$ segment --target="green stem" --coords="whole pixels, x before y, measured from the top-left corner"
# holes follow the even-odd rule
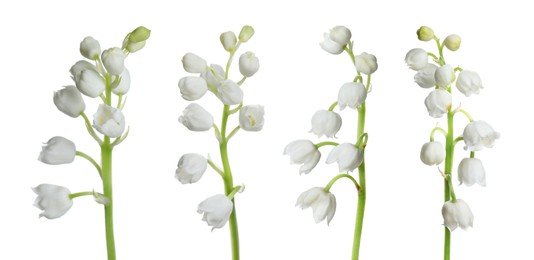
[[[351,175],[347,174],[340,174],[336,176],[325,186],[324,190],[325,192],[329,192],[329,191],[335,182],[342,178],[347,178],[352,181],[355,185],[356,188],[359,192],[360,187],[357,181]]]
[[[366,187],[365,164],[365,157],[361,164],[358,168],[359,180],[358,200],[356,220],[355,227],[353,244],[352,255],[352,260],[359,260],[359,255],[360,245],[362,232],[365,207],[366,197]],[[366,110],[366,106],[365,101],[358,110],[358,125],[357,136],[358,138],[363,135],[364,131]]]
[[[108,260],[116,260],[115,247],[114,237],[113,220],[113,205],[114,203],[112,195],[113,194],[112,183],[112,147],[110,143],[110,137],[104,137],[104,142],[101,146],[101,157],[103,187],[104,191],[104,196],[109,199],[109,204],[105,206],[105,225],[106,239]]]
[[[221,132],[220,151],[224,174],[223,179],[224,180],[225,194],[227,195],[231,194],[234,189],[232,172],[230,167],[227,147],[228,139],[226,135],[226,131],[228,118],[230,114],[230,110],[229,105],[224,105],[221,128]],[[239,260],[239,239],[237,222],[235,200],[234,198],[230,198],[233,204],[233,210],[230,216],[229,221],[231,241],[232,255],[232,260]]]
[[[442,133],[446,138],[447,134],[447,133],[443,128],[439,127],[436,127],[431,131],[430,140],[432,143],[434,140],[434,136],[437,131]]]
[[[340,145],[336,142],[328,141],[323,141],[325,142],[321,142],[317,144],[315,144],[315,146],[317,149],[323,146],[330,145],[335,146]]]
[[[448,128],[446,138],[446,148],[445,169],[444,176],[445,174],[444,183],[444,201],[446,202],[451,199],[452,187],[449,182],[451,182],[450,178],[452,171],[453,160],[454,152],[454,129],[453,122],[454,112],[450,110],[447,114]],[[444,230],[445,233],[444,238],[444,260],[450,260],[450,254],[451,236],[450,231],[445,225]]]
[[[336,102],[335,102],[329,107],[328,111],[333,111],[338,104],[337,100]]]
[[[78,197],[85,196],[93,196],[94,192],[90,191],[85,191],[87,192],[82,192],[74,193],[70,194],[69,197],[71,200]]]
[[[99,164],[90,156],[80,151],[76,151],[75,155],[84,158],[90,162],[97,170],[101,178],[102,178],[102,170]]]

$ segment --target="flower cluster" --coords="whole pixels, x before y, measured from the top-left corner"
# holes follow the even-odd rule
[[[186,184],[194,183],[200,180],[209,165],[222,176],[225,186],[226,194],[215,195],[201,202],[198,207],[198,212],[204,214],[203,220],[214,229],[223,227],[227,222],[233,211],[233,198],[235,193],[242,190],[241,186],[233,187],[232,178],[227,155],[227,141],[237,133],[239,129],[255,132],[262,130],[264,123],[264,108],[260,105],[243,105],[244,93],[241,87],[245,80],[255,75],[259,68],[259,60],[253,52],[248,51],[241,54],[239,58],[239,71],[242,77],[239,81],[229,80],[229,71],[234,56],[241,45],[249,40],[254,34],[253,28],[245,25],[237,37],[232,31],[221,33],[220,38],[221,45],[230,55],[229,59],[225,68],[218,64],[208,64],[206,60],[193,53],[186,53],[181,60],[185,71],[198,75],[184,77],[179,80],[178,85],[182,98],[188,101],[196,101],[202,98],[209,90],[224,106],[222,122],[220,127],[215,124],[213,115],[198,103],[191,103],[185,108],[178,121],[190,130],[198,132],[207,131],[213,128],[221,150],[222,169],[215,165],[210,159],[195,153],[184,154],[179,160],[175,176],[181,183]],[[228,117],[239,112],[238,125],[231,132],[227,132]],[[232,110],[231,106],[236,106]]]
[[[355,56],[353,52],[352,32],[344,26],[336,26],[324,35],[324,41],[319,44],[327,52],[336,55],[346,51],[355,67],[357,75],[353,82],[343,83],[339,89],[336,101],[327,109],[319,109],[311,118],[311,132],[319,137],[335,138],[342,125],[342,116],[333,110],[338,106],[340,111],[348,107],[357,111],[362,121],[359,122],[361,130],[357,134],[357,139],[355,143],[340,143],[329,141],[321,142],[316,144],[309,140],[298,140],[290,142],[284,149],[284,154],[289,155],[291,163],[301,165],[299,172],[307,174],[313,170],[321,159],[320,147],[328,145],[334,146],[326,158],[326,164],[337,163],[339,175],[335,176],[326,187],[314,187],[302,193],[297,200],[297,206],[303,209],[312,207],[314,218],[317,223],[327,218],[327,224],[333,218],[336,208],[336,200],[334,195],[329,191],[334,182],[343,177],[351,179],[359,190],[360,187],[354,178],[349,174],[362,165],[364,158],[364,150],[367,140],[367,134],[363,132],[365,108],[365,103],[370,87],[371,74],[375,72],[378,66],[375,56],[364,52]],[[362,74],[367,75],[366,83],[364,83]]]
[[[453,110],[453,86],[466,97],[479,93],[483,86],[479,75],[475,72],[446,64],[443,55],[444,46],[451,51],[457,51],[461,43],[461,38],[454,34],[447,36],[442,43],[432,29],[423,25],[417,32],[418,38],[422,41],[434,40],[438,45],[439,56],[420,48],[411,49],[407,54],[405,60],[409,68],[416,71],[414,78],[415,82],[422,88],[432,89],[426,98],[424,103],[430,116],[437,119],[447,115],[447,130],[437,126],[431,133],[430,142],[425,143],[421,150],[420,157],[422,162],[427,165],[440,165],[445,162],[445,170],[442,174],[448,184],[445,193],[448,198],[443,206],[442,211],[445,225],[451,231],[460,226],[463,230],[473,225],[473,215],[468,205],[465,201],[456,198],[451,180],[454,148],[457,142],[462,140],[466,143],[464,149],[470,152],[470,156],[463,159],[458,166],[458,177],[460,184],[470,186],[476,183],[482,186],[486,185],[485,171],[481,161],[475,157],[475,152],[493,146],[495,140],[499,138],[499,134],[487,122],[480,120],[475,120],[464,110],[459,107]],[[465,115],[470,121],[465,127],[462,135],[455,137],[453,131],[454,116],[459,113]],[[442,133],[445,138],[445,147],[441,142],[433,140],[436,132]]]

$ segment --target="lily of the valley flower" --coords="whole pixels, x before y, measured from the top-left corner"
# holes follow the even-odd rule
[[[81,75],[81,72],[87,69],[97,71],[97,69],[95,65],[85,60],[79,60],[71,67],[69,71],[71,73],[71,77],[76,83]]]
[[[38,160],[44,163],[52,165],[65,164],[73,162],[75,158],[76,153],[76,149],[75,144],[71,141],[61,136],[57,136],[52,138],[43,146],[39,156]]]
[[[183,110],[183,115],[179,117],[179,122],[186,126],[189,130],[194,131],[206,131],[210,129],[213,125],[214,120],[212,115],[201,106],[195,103],[191,103]]]
[[[332,149],[327,158],[325,163],[330,164],[336,162],[338,163],[339,172],[347,172],[352,171],[358,167],[363,161],[363,151],[350,143],[344,143],[338,145]]]
[[[253,36],[255,32],[253,28],[253,27],[246,25],[244,26],[243,26],[241,31],[240,32],[238,37],[240,42],[246,42]]]
[[[62,89],[58,91],[54,92],[54,95],[53,99],[54,103],[59,110],[69,116],[75,118],[79,116],[85,109],[85,103],[81,95],[81,94],[75,86],[69,85],[71,86],[66,86]]]
[[[326,51],[332,54],[339,54],[343,51],[345,46],[349,43],[351,36],[351,31],[347,28],[343,26],[337,26],[332,28],[329,33],[324,33],[324,41],[320,43],[320,46]]]
[[[442,213],[444,220],[444,224],[448,227],[450,231],[454,231],[458,226],[465,230],[469,227],[473,227],[473,223],[474,217],[472,212],[470,208],[466,202],[460,199],[456,200],[456,202],[448,201],[443,205],[442,209]]]
[[[218,87],[216,96],[225,104],[228,105],[236,105],[241,103],[243,99],[243,92],[238,84],[231,80],[226,80]]]
[[[183,67],[187,72],[194,73],[201,73],[205,71],[207,66],[207,62],[204,59],[197,55],[192,53],[187,53],[183,56],[182,61]]]
[[[446,114],[450,108],[452,104],[452,98],[451,94],[447,91],[440,89],[435,89],[429,94],[425,100],[425,105],[430,116],[435,118],[439,118]]]
[[[434,77],[435,77],[436,85],[441,88],[445,88],[449,85],[455,80],[455,76],[454,69],[448,64],[446,64],[436,69]]]
[[[458,50],[461,44],[461,37],[457,35],[453,34],[451,34],[446,37],[443,43],[449,50],[454,51]]]
[[[435,78],[435,72],[438,67],[433,64],[429,63],[422,69],[418,70],[414,77],[415,82],[421,87],[424,88],[430,88],[435,87],[436,83]]]
[[[125,129],[125,118],[123,114],[120,110],[105,104],[100,104],[100,105],[97,111],[94,115],[93,126],[97,131],[104,135],[109,137],[114,138],[121,136]]]
[[[231,31],[229,31],[222,33],[220,36],[220,40],[223,47],[226,51],[231,52],[235,50],[235,47],[237,42],[237,38],[235,34]]]
[[[201,215],[203,212],[203,221],[206,221],[208,225],[213,227],[212,230],[216,228],[222,228],[227,222],[233,210],[233,203],[226,195],[218,194],[213,196],[206,199],[199,204],[197,212]]]
[[[478,120],[469,123],[464,129],[463,133],[463,137],[465,144],[464,149],[472,151],[478,151],[484,148],[484,147],[489,148],[493,147],[496,139],[500,138],[500,134],[493,129],[489,124],[482,120]]]
[[[264,122],[264,107],[260,105],[248,105],[241,108],[239,112],[239,122],[241,129],[248,131],[259,131],[263,128]]]
[[[215,64],[211,64],[210,67],[212,69],[207,69],[206,71],[202,72],[200,76],[204,79],[207,83],[208,88],[211,92],[216,93],[218,88],[224,81],[224,78],[225,72],[221,65]]]
[[[446,153],[445,154],[445,149],[444,147],[440,142],[432,141],[433,142],[428,142],[423,145],[420,154],[421,161],[425,164],[430,166],[434,165],[438,165],[442,163],[445,159]]]
[[[320,137],[325,134],[328,137],[334,137],[336,133],[340,130],[342,124],[342,120],[340,115],[335,112],[327,110],[318,110],[313,116],[311,121],[312,127],[311,132],[312,132]]]
[[[249,51],[242,54],[239,59],[239,69],[241,74],[245,77],[250,77],[254,75],[259,69],[259,60],[255,55],[254,53]]]
[[[91,60],[95,60],[99,57],[101,52],[101,48],[99,42],[92,37],[89,36],[84,38],[82,42],[80,44],[80,53],[86,58]]]
[[[298,197],[296,205],[297,206],[304,210],[305,209],[312,207],[314,219],[316,223],[323,221],[326,217],[327,221],[327,225],[331,221],[335,213],[336,209],[336,198],[332,193],[324,191],[324,188],[318,187],[314,187],[304,192]]]
[[[338,96],[338,104],[341,111],[347,106],[353,109],[357,109],[365,102],[367,94],[367,90],[363,84],[359,82],[349,82],[351,83],[346,83],[339,89]]]
[[[208,88],[206,81],[200,77],[188,76],[180,79],[178,85],[180,89],[180,92],[185,100],[192,101],[200,99],[206,92]]]
[[[433,30],[429,27],[425,26],[421,26],[417,31],[418,39],[422,41],[429,41],[433,39],[434,39],[434,34]]]
[[[410,69],[418,71],[424,68],[428,63],[428,56],[427,52],[423,49],[419,48],[415,48],[411,50],[406,54],[405,61]]]
[[[207,159],[201,155],[194,153],[190,153],[182,156],[178,163],[178,167],[176,170],[175,177],[183,184],[187,184],[194,183],[200,180],[207,168]]]
[[[478,74],[475,72],[467,70],[463,70],[459,75],[457,80],[456,82],[456,86],[461,93],[468,97],[472,94],[479,94],[481,88],[482,89],[483,88],[481,80]]]
[[[286,146],[284,150],[284,154],[290,156],[290,162],[296,164],[303,164],[300,168],[299,173],[303,173],[308,174],[318,163],[321,157],[321,153],[311,141],[307,140],[297,140],[290,143]]]
[[[147,28],[143,26],[140,26],[126,36],[123,42],[123,48],[127,50],[128,52],[133,53],[138,51],[143,48],[146,44],[146,40],[150,37],[151,32],[152,31]]]
[[[104,80],[100,74],[96,70],[90,69],[84,69],[75,76],[74,77],[76,81],[76,86],[81,93],[92,98],[98,97],[105,89],[105,84]]]
[[[126,94],[129,90],[130,89],[131,79],[129,71],[127,68],[124,68],[124,69],[120,76],[120,81],[118,85],[114,88],[112,90],[113,93],[117,95],[122,95]]]
[[[460,163],[458,167],[458,177],[460,184],[464,183],[468,187],[476,183],[482,186],[486,186],[485,170],[483,166],[481,161],[477,158],[464,158]]]
[[[376,57],[374,55],[366,53],[367,52],[363,52],[359,55],[355,56],[355,66],[357,71],[367,75],[369,75],[373,73],[377,70],[378,66]]]
[[[124,63],[125,57],[124,53],[120,48],[116,47],[105,50],[102,54],[102,62],[106,70],[106,71],[112,75],[121,75],[124,69]]]
[[[62,216],[72,207],[73,203],[69,196],[71,193],[67,188],[60,186],[49,184],[41,184],[36,187],[31,189],[38,195],[33,205],[42,210],[38,217],[44,217],[48,219],[54,219],[58,218]]]

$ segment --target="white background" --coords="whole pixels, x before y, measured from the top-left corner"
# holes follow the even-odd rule
[[[236,196],[243,259],[350,259],[356,204],[356,193],[349,182],[341,181],[332,188],[338,202],[337,212],[329,227],[325,223],[315,224],[310,210],[302,211],[294,206],[297,196],[312,186],[324,186],[337,172],[337,165],[323,165],[330,147],[325,147],[321,164],[308,175],[298,176],[298,166],[289,164],[289,157],[281,155],[285,145],[295,139],[319,140],[309,133],[311,116],[318,109],[326,109],[336,99],[339,86],[354,78],[354,70],[347,55],[332,56],[318,47],[324,32],[336,25],[344,25],[352,29],[356,54],[364,51],[377,55],[379,67],[373,78],[373,90],[368,96],[366,130],[369,134],[367,161],[368,195],[360,259],[440,259],[442,255],[443,231],[441,212],[443,185],[437,168],[424,166],[419,159],[420,148],[437,122],[446,122],[428,117],[423,101],[428,93],[413,82],[414,73],[404,63],[405,52],[418,46],[435,52],[435,44],[417,41],[415,30],[427,24],[443,39],[453,32],[463,38],[462,47],[455,54],[445,50],[446,62],[479,72],[485,87],[481,94],[470,99],[456,94],[453,99],[477,119],[487,120],[502,136],[494,148],[477,153],[486,168],[488,187],[455,186],[457,196],[468,202],[475,216],[474,229],[453,231],[452,259],[534,259],[533,242],[531,122],[532,114],[532,14],[524,1],[477,2],[463,1],[293,1],[256,3],[251,1],[145,1],[4,1],[0,5],[2,63],[0,69],[2,136],[0,194],[2,209],[0,216],[1,259],[105,259],[103,208],[88,197],[77,198],[69,213],[56,220],[38,219],[39,210],[31,205],[36,195],[29,189],[43,182],[66,186],[73,192],[102,189],[96,172],[85,160],[78,157],[72,165],[50,166],[37,161],[41,143],[58,134],[74,141],[79,149],[98,158],[98,147],[86,133],[81,118],[72,119],[57,111],[52,101],[53,91],[72,83],[68,70],[81,56],[78,52],[79,42],[88,34],[99,40],[103,49],[120,45],[125,34],[141,24],[153,30],[145,49],[129,56],[126,62],[132,76],[132,84],[124,114],[132,130],[127,140],[114,150],[114,167],[116,242],[118,259],[231,259],[228,226],[212,232],[196,211],[198,203],[209,196],[222,192],[222,182],[214,171],[208,170],[198,184],[182,185],[173,177],[177,162],[182,154],[192,152],[211,155],[218,162],[218,149],[212,132],[190,132],[176,120],[188,102],[181,99],[177,85],[178,79],[188,75],[181,66],[181,57],[187,52],[194,52],[212,63],[224,64],[228,56],[219,44],[219,33],[230,30],[238,33],[243,24],[253,25],[257,33],[240,51],[254,51],[261,61],[260,71],[244,83],[245,103],[265,105],[266,123],[262,132],[240,132],[230,142],[230,155],[236,184],[245,183],[246,191]],[[344,126],[338,135],[338,142],[354,141],[356,112],[349,109],[342,111]],[[221,106],[211,94],[199,101],[220,121]],[[99,102],[86,98],[87,114],[92,117]],[[455,165],[466,155],[461,143],[457,146]],[[460,116],[456,122],[458,134],[467,121]],[[236,66],[231,70],[231,79],[241,79]]]

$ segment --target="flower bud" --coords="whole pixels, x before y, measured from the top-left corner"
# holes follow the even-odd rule
[[[324,33],[324,41],[320,43],[321,48],[329,53],[336,55],[337,55],[343,52],[343,46],[331,39],[328,33]]]
[[[441,88],[447,88],[447,86],[453,83],[455,79],[455,75],[454,70],[450,65],[446,64],[436,69],[434,77],[436,82],[436,85]]]
[[[481,161],[477,158],[464,158],[460,163],[458,167],[458,177],[460,184],[465,183],[465,185],[469,187],[476,183],[483,187],[486,186],[485,170],[483,166]]]
[[[134,53],[140,50],[146,45],[146,41],[137,42],[137,43],[128,42],[128,39],[125,39],[124,43],[123,41],[123,48],[127,50],[128,52],[133,53]]]
[[[484,147],[489,148],[493,147],[496,139],[500,138],[500,134],[493,129],[489,124],[481,120],[477,120],[479,121],[474,121],[467,124],[463,132],[463,137],[465,144],[464,149],[472,151],[478,151],[483,149]]]
[[[351,32],[347,27],[343,26],[336,26],[330,30],[329,37],[329,38],[337,43],[342,46],[343,46],[347,45],[350,41],[351,37]]]
[[[335,112],[326,110],[318,110],[313,116],[311,121],[312,125],[312,128],[310,132],[312,132],[320,137],[323,135],[330,138],[335,136],[335,135],[339,130],[341,128],[342,122],[341,116]]]
[[[298,164],[302,164],[299,171],[300,174],[304,173],[307,174],[317,165],[321,157],[321,153],[317,148],[311,141],[307,140],[297,140],[290,143],[285,147],[284,151],[284,155],[290,155],[290,163]]]
[[[420,158],[423,163],[430,166],[434,165],[438,165],[442,163],[445,159],[446,154],[445,153],[445,149],[443,145],[439,142],[431,141],[433,142],[428,142],[423,145],[420,154]]]
[[[43,146],[39,156],[38,160],[46,164],[52,165],[67,164],[73,162],[76,154],[76,149],[75,144],[71,141],[61,136],[57,136],[52,138]]]
[[[367,90],[363,84],[358,82],[350,82],[345,84],[339,89],[338,96],[338,104],[341,110],[348,106],[353,109],[357,109],[365,102],[367,94]]]
[[[255,55],[253,52],[245,52],[240,56],[239,61],[239,69],[242,75],[246,77],[250,77],[254,75],[259,69],[259,60]]]
[[[122,95],[126,94],[129,90],[131,81],[129,70],[126,68],[124,68],[124,69],[120,76],[120,81],[118,85],[114,88],[112,90],[113,93],[117,95]]]
[[[176,170],[175,177],[183,184],[189,184],[194,183],[200,180],[207,168],[207,159],[199,154],[194,153],[190,153],[182,156],[178,163],[178,167]]]
[[[461,71],[456,82],[456,86],[461,93],[468,97],[472,94],[479,94],[481,89],[483,88],[481,80],[478,74],[475,72],[467,70],[462,70],[464,71]]]
[[[310,207],[312,207],[314,219],[316,223],[323,221],[326,217],[328,225],[335,214],[336,208],[336,200],[335,196],[331,193],[326,191],[321,187],[314,187],[304,192],[298,197],[296,205],[297,206],[304,210]]]
[[[179,122],[186,126],[189,130],[194,131],[206,131],[210,129],[213,125],[214,120],[211,114],[207,111],[201,106],[195,103],[191,103],[183,110],[183,115],[179,117]]]
[[[378,65],[377,64],[377,60],[375,56],[371,54],[365,53],[367,52],[363,52],[359,55],[355,56],[355,64],[356,70],[364,74],[369,75],[373,73],[377,70]]]
[[[54,92],[54,96],[53,99],[54,103],[59,110],[69,116],[75,118],[79,116],[85,109],[85,104],[81,94],[75,86],[69,85],[71,86],[66,86],[62,89],[58,91]]]
[[[192,73],[201,73],[205,71],[206,71],[207,64],[205,60],[199,56],[195,54],[191,53],[187,53],[183,56],[182,60],[183,66],[186,71]]]
[[[260,105],[248,105],[241,108],[239,112],[239,123],[242,130],[249,131],[258,131],[262,130],[264,123],[264,107]]]
[[[225,72],[221,65],[215,64],[211,64],[209,69],[201,73],[200,77],[204,78],[207,83],[208,89],[214,93],[217,93],[217,90],[220,85],[224,82],[225,74]]]
[[[38,217],[44,217],[48,219],[54,219],[58,218],[62,216],[72,207],[73,203],[69,196],[71,193],[67,188],[60,186],[49,184],[40,184],[40,185],[31,189],[38,195],[34,203],[34,206],[42,210]]]
[[[414,80],[420,87],[425,88],[430,88],[435,87],[436,83],[435,78],[435,72],[438,67],[435,65],[430,63],[426,63],[428,64],[422,69],[417,71],[417,72],[414,77]]]
[[[98,97],[105,89],[105,84],[104,80],[100,74],[95,70],[90,69],[86,69],[81,71],[78,75],[74,77],[76,80],[76,86],[81,93],[89,97],[94,98]]]
[[[231,80],[226,80],[221,84],[217,90],[217,96],[224,104],[229,105],[236,105],[241,103],[243,99],[243,92],[240,87],[236,83]]]
[[[350,143],[344,143],[338,145],[332,149],[327,158],[325,163],[330,164],[336,161],[338,164],[339,172],[346,172],[351,171],[351,172],[355,169],[360,166],[363,161],[363,151]]]
[[[82,60],[78,61],[73,65],[69,71],[70,71],[72,79],[76,82],[78,81],[80,77],[82,72],[85,70],[90,70],[97,71],[97,69],[95,65],[85,60]]]
[[[444,220],[444,225],[448,227],[451,232],[455,230],[459,226],[465,230],[469,227],[473,227],[473,223],[474,217],[472,212],[470,208],[466,202],[460,199],[455,202],[451,201],[446,201],[442,208],[442,213]]]
[[[206,92],[207,90],[207,84],[205,80],[203,78],[199,77],[187,76],[189,77],[184,77],[180,79],[178,84],[182,98],[188,101],[192,101],[200,99]]]
[[[430,116],[435,118],[439,118],[448,112],[452,105],[452,97],[450,93],[444,90],[440,89],[435,89],[429,94],[425,100],[425,105]]]
[[[213,227],[212,230],[216,228],[222,228],[227,222],[233,210],[233,204],[231,200],[225,195],[221,194],[217,194],[202,201],[198,206],[197,212],[200,214],[204,214],[202,220],[207,222],[208,225]]]
[[[231,31],[228,31],[221,34],[220,37],[221,44],[222,44],[224,49],[229,52],[233,52],[235,49],[237,43],[237,39],[235,34]]]
[[[94,115],[93,126],[97,131],[104,135],[109,137],[114,138],[121,136],[125,129],[125,118],[123,114],[120,110],[105,104],[100,104],[98,110]]]
[[[450,34],[452,35],[447,36],[444,41],[444,44],[449,50],[454,51],[458,50],[461,44],[461,37],[455,34]]]
[[[255,32],[252,26],[245,25],[241,30],[238,37],[240,42],[246,42],[253,36]]]
[[[428,56],[427,52],[423,49],[419,48],[415,48],[411,50],[406,54],[405,61],[409,67],[409,68],[413,70],[418,71],[425,68],[428,63]]]
[[[133,43],[137,43],[145,41],[150,37],[151,32],[152,31],[147,28],[143,26],[139,26],[129,34],[128,38],[127,36],[129,42]]]
[[[433,39],[434,38],[434,34],[433,30],[429,27],[425,26],[421,26],[417,31],[417,35],[419,40],[424,41],[429,41]]]
[[[124,68],[124,61],[125,57],[124,52],[119,48],[115,47],[105,50],[102,54],[102,62],[104,66],[108,73],[112,75],[119,75],[123,72]]]
[[[86,58],[92,60],[96,60],[100,56],[101,50],[99,42],[92,37],[89,36],[84,38],[84,39],[80,44],[80,53]]]

